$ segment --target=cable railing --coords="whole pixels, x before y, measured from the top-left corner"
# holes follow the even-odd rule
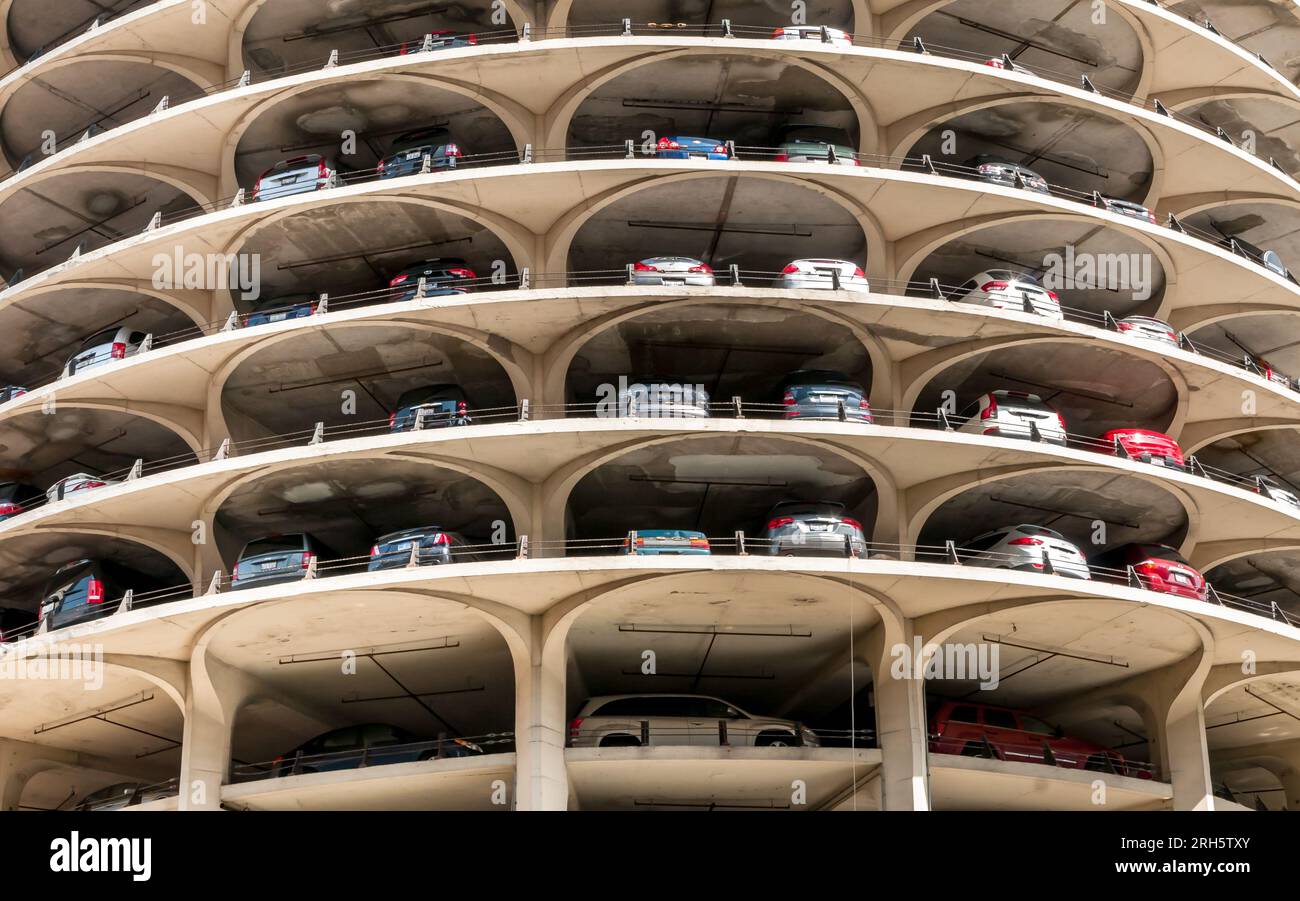
[[[1220,591],[1181,560],[1150,559],[1121,567],[1095,562],[1060,537],[1009,550],[975,549],[951,538],[940,545],[867,541],[860,528],[841,523],[823,532],[780,533],[770,527],[753,536],[742,530],[713,538],[688,530],[666,530],[680,534],[663,541],[663,529],[632,530],[621,536],[533,541],[526,534],[496,542],[432,544],[416,537],[408,547],[393,552],[376,545],[369,554],[324,558],[312,554],[272,572],[252,571],[249,576],[240,577],[241,561],[230,575],[221,570],[212,573],[204,590],[196,594],[190,583],[138,593],[131,590],[95,605],[93,614],[83,610],[70,622],[60,621],[58,612],[22,628],[7,629],[0,638],[0,648],[8,648],[22,639],[153,606],[258,588],[376,572],[402,571],[490,563],[498,570],[525,561],[543,559],[637,558],[666,556],[674,558],[673,565],[690,566],[685,557],[740,557],[759,567],[758,558],[814,558],[843,560],[850,573],[863,564],[927,564],[964,569],[990,569],[1021,572],[1029,575],[1110,584],[1239,611],[1300,629],[1300,610],[1287,610],[1275,601],[1265,602]],[[415,530],[429,535],[439,529]]]
[[[1152,763],[1132,760],[1113,751],[1103,749],[1085,751],[1062,747],[1061,736],[1049,736],[1007,729],[991,734],[978,725],[953,722],[955,728],[941,733],[929,732],[929,749],[931,753],[1001,760],[1007,762],[1040,764],[1069,769],[1078,769],[1133,778],[1158,779],[1158,767]]]
[[[231,771],[231,783],[242,783],[322,772],[398,764],[480,756],[487,758],[496,753],[507,753],[514,750],[515,736],[511,730],[456,737],[441,732],[436,739],[390,744],[376,744],[336,751],[307,753],[299,749],[271,760],[234,766]]]
[[[728,20],[714,24],[633,22],[628,18],[616,23],[543,29],[525,25],[520,28],[468,33],[432,32],[407,40],[360,50],[335,50],[321,57],[258,73],[257,83],[309,72],[400,56],[418,57],[450,48],[488,46],[533,40],[624,37],[727,38],[765,40],[775,38],[779,33],[796,30],[791,26],[756,26],[734,25]],[[849,35],[832,28],[799,29],[809,35],[798,43],[817,42],[835,47],[857,47],[933,56],[965,62],[981,63],[999,69],[1076,87],[1153,112],[1238,146],[1222,128],[1169,109],[1156,98],[1146,98],[1095,84],[1087,75],[1018,63],[1005,54],[992,57],[979,52],[927,43],[920,37],[902,41],[890,41],[871,36]],[[151,112],[156,113],[183,102],[254,84],[254,74],[248,69],[237,78],[184,89],[161,99]],[[58,140],[50,153],[37,149],[26,155],[14,174],[20,173],[42,156],[50,156],[104,132],[94,125]],[[1268,158],[1269,165],[1288,175],[1273,158]],[[1248,148],[1237,148],[1263,159]],[[120,126],[136,119],[115,122]]]

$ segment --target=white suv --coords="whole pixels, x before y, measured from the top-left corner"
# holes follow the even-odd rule
[[[1057,575],[1088,580],[1091,576],[1086,558],[1073,543],[1054,530],[1036,525],[1022,524],[1002,528],[983,534],[963,543],[957,550],[962,563],[968,566],[1043,572],[1045,557]]]
[[[1042,441],[1063,446],[1067,444],[1066,426],[1061,414],[1045,403],[1038,395],[999,389],[984,395],[964,409],[959,416],[966,420],[957,430],[962,432],[1012,438],[1033,439],[1035,428]]]
[[[975,275],[952,292],[951,299],[1002,310],[1034,313],[1056,321],[1064,320],[1059,298],[1055,293],[1045,288],[1031,274],[996,269],[983,271]]]
[[[711,696],[684,694],[634,694],[594,697],[584,702],[568,728],[571,747],[639,746],[643,744],[642,723],[646,725],[648,745],[686,745],[719,746],[725,723],[727,745],[773,747],[818,746],[817,735],[796,721],[752,715],[729,703]]]

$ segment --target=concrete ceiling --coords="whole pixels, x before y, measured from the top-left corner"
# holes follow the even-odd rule
[[[1207,707],[1205,716],[1208,745],[1211,752],[1266,742],[1293,740],[1300,737],[1300,685],[1293,680],[1275,679],[1262,679],[1226,692]]]
[[[1300,554],[1292,550],[1254,554],[1235,559],[1212,569],[1208,575],[1219,590],[1265,605],[1276,603],[1284,612],[1300,617]]]
[[[53,413],[34,412],[17,416],[10,421],[0,448],[0,478],[20,479],[45,488],[67,475],[84,471],[105,475],[127,469],[139,458],[152,462],[175,458],[177,462],[194,462],[193,454],[183,439],[163,426],[127,412],[75,408],[56,404]]]
[[[1009,54],[1016,63],[1078,83],[1079,76],[1086,75],[1100,88],[1130,93],[1136,86],[1143,62],[1140,43],[1130,24],[1107,8],[1103,23],[1097,23],[1095,5],[1074,0],[1014,0],[992,4],[978,0],[957,0],[924,17],[907,35],[907,41],[920,36],[927,45],[959,50],[987,58]]]
[[[570,26],[599,25],[615,25],[626,16],[636,23],[685,23],[689,26],[720,23],[722,19],[730,19],[734,25],[774,27],[791,22],[792,7],[787,0],[633,0],[627,3],[613,4],[601,2],[574,2],[569,18]],[[835,27],[850,31],[854,28],[852,6],[849,0],[808,0],[805,19],[808,24]]]
[[[97,16],[110,15],[114,17],[151,4],[154,0],[64,0],[55,6],[40,0],[14,0],[8,13],[7,28],[9,41],[19,59],[24,60],[39,49],[49,50],[86,30]]]
[[[719,176],[689,179],[639,191],[608,206],[585,223],[575,236],[569,256],[570,271],[622,269],[628,263],[656,255],[683,255],[695,257],[722,271],[734,264],[758,274],[747,276],[755,285],[769,284],[789,261],[804,257],[826,257],[852,260],[865,267],[865,236],[860,226],[844,208],[806,187],[757,178]]]
[[[1300,164],[1300,115],[1293,106],[1266,99],[1233,99],[1210,102],[1182,110],[1183,114],[1203,122],[1212,128],[1221,127],[1239,146],[1246,141],[1253,141],[1256,154],[1266,160],[1271,157],[1287,171],[1295,171],[1295,167]]]
[[[1189,335],[1197,344],[1206,346],[1231,359],[1240,360],[1248,353],[1258,359],[1263,359],[1278,370],[1289,375],[1300,373],[1300,321],[1293,315],[1266,314],[1237,317],[1190,331]]]
[[[1289,80],[1294,82],[1300,73],[1300,14],[1293,0],[1186,0],[1170,4],[1171,10],[1203,23],[1208,17],[1220,33],[1251,51],[1260,53]]]

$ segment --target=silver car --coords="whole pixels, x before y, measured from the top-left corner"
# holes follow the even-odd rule
[[[1059,298],[1055,293],[1043,287],[1034,276],[1027,273],[997,269],[983,271],[973,276],[952,292],[951,299],[997,309],[1021,312],[1030,312],[1058,321],[1064,319]]]
[[[1030,524],[1023,524],[1001,528],[978,536],[962,544],[958,549],[958,556],[965,566],[1044,572],[1044,559],[1049,561],[1053,571],[1060,576],[1090,580],[1091,574],[1085,557],[1076,546],[1054,530]]]
[[[1062,416],[1035,394],[999,389],[984,395],[963,409],[959,416],[965,420],[956,431],[1001,437],[1033,439],[1035,431],[1044,442],[1060,445],[1067,444],[1066,426]]]
[[[715,285],[715,277],[712,269],[708,264],[693,258],[681,256],[662,256],[644,259],[632,265],[631,284],[636,285],[661,286],[680,285],[708,287]]]
[[[255,182],[251,192],[251,201],[267,200],[310,192],[338,186],[340,182],[340,171],[336,162],[320,154],[310,154],[281,161],[263,173]]]
[[[46,492],[47,501],[51,503],[62,500],[75,493],[116,484],[116,482],[91,474],[82,472],[71,475],[53,484]]]
[[[86,369],[131,356],[140,352],[147,337],[146,333],[133,329],[125,325],[118,325],[93,335],[85,340],[80,347],[66,363],[60,377],[66,378]]]
[[[702,385],[687,383],[677,378],[658,376],[644,376],[625,384],[620,384],[618,396],[618,416],[656,418],[710,418],[710,395]]]
[[[1179,346],[1179,332],[1164,321],[1150,317],[1140,316],[1130,316],[1119,320],[1116,324],[1117,329],[1129,337],[1134,337],[1172,345]]]
[[[569,727],[569,744],[576,748],[677,745],[720,746],[724,736],[727,745],[769,747],[819,746],[817,735],[796,721],[753,715],[723,700],[710,696],[687,694],[603,695],[585,700]]]
[[[799,259],[791,262],[783,268],[779,287],[790,289],[832,290],[836,288],[854,292],[869,293],[870,286],[862,268],[850,261],[831,259]]]
[[[866,557],[866,542],[862,526],[858,521],[844,514],[845,507],[841,503],[825,501],[814,502],[786,501],[773,506],[760,537],[767,542],[767,552],[772,555],[799,556]]]

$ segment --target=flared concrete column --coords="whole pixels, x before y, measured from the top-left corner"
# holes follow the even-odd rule
[[[570,801],[570,791],[565,760],[565,678],[563,641],[553,642],[560,647],[545,648],[545,625],[542,616],[529,617],[528,654],[514,654],[516,687],[516,755],[517,765],[515,806],[517,810],[568,810]]]
[[[930,810],[927,727],[924,678],[916,678],[914,667],[894,667],[894,646],[899,643],[908,648],[912,648],[913,628],[911,621],[903,621],[901,634],[890,635],[900,630],[877,626],[867,637],[868,658],[871,662],[877,735],[882,755],[880,789],[882,810]]]
[[[252,682],[243,674],[203,651],[192,660],[185,709],[182,754],[179,781],[179,810],[220,810],[221,787],[228,780],[233,729],[237,711],[252,693]]]

